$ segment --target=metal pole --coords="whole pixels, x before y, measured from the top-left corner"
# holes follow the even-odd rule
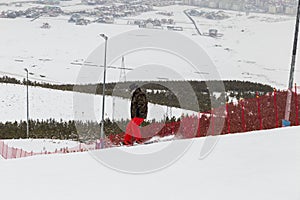
[[[113,101],[112,105],[113,103],[112,110],[113,108],[112,117],[112,122],[115,122],[115,118],[114,120],[115,116],[115,98],[113,95]]]
[[[277,100],[277,92],[275,88],[274,90],[274,102],[275,116],[275,127],[278,128],[278,123],[279,125],[278,120],[278,115]]]
[[[285,116],[285,120],[288,121],[289,121],[290,114],[291,110],[291,106],[292,92],[294,77],[295,66],[297,49],[298,38],[299,26],[300,4],[300,0],[298,0],[298,5],[297,12],[295,29],[294,38],[293,49],[292,54],[292,58],[290,72],[289,80],[289,84],[287,98]]]
[[[103,89],[102,94],[103,98],[102,103],[102,114],[100,136],[101,141],[100,141],[101,143],[101,147],[99,148],[104,148],[104,135],[105,137],[104,128],[104,115],[105,111],[104,113],[105,105],[105,92],[106,76],[106,65],[107,49],[107,43],[108,37],[105,35],[103,34],[99,35],[105,39],[105,44],[104,61],[104,67],[103,84]]]
[[[28,83],[29,85],[28,81],[29,83],[28,73],[29,73],[27,68],[25,68],[25,70],[27,74],[26,86],[27,94],[27,98],[26,96],[27,102],[26,101],[27,109],[27,119],[26,126],[27,124],[26,130],[26,134],[28,139],[29,137],[29,92]]]
[[[258,111],[258,115],[260,126],[259,125],[259,130],[262,130],[263,128],[262,119],[261,110],[260,99],[258,98],[260,98],[258,93],[257,91],[256,96]]]
[[[299,114],[298,101],[297,86],[295,82],[295,101],[296,115],[296,126],[300,125],[299,124]]]
[[[242,114],[241,112],[242,116],[241,115],[242,118],[242,122],[243,132],[246,132],[246,128],[245,117],[245,108],[244,99],[242,99],[241,102],[242,110]]]
[[[226,108],[227,122],[227,132],[229,135],[230,131],[230,121],[229,108],[228,102],[226,102]]]

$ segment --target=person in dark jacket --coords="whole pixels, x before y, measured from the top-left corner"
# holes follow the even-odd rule
[[[148,110],[147,104],[148,104],[147,98],[145,92],[143,92],[141,88],[137,88],[133,93],[131,101],[131,119],[136,118],[134,117],[146,119]]]
[[[124,137],[124,141],[123,143],[127,145],[132,145],[135,141],[139,142],[142,138],[139,126],[140,126],[145,119],[146,119],[148,110],[148,101],[145,92],[139,87],[132,86],[135,87],[130,89],[135,89],[132,95],[130,112],[131,110],[131,120],[128,124],[126,128],[126,132]]]

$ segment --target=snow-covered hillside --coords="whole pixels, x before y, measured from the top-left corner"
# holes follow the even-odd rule
[[[270,84],[275,87],[286,88],[288,79],[295,19],[293,17],[251,13],[247,17],[245,13],[225,11],[230,18],[223,20],[211,20],[200,17],[193,17],[202,32],[206,32],[210,29],[216,29],[224,35],[220,39],[197,35],[190,21],[182,11],[195,7],[174,5],[155,9],[160,10],[166,10],[174,13],[173,17],[177,26],[181,26],[185,29],[180,33],[202,46],[214,62],[222,79],[255,81]],[[81,68],[81,64],[97,46],[103,43],[100,33],[106,33],[111,40],[112,37],[130,30],[137,30],[138,26],[127,25],[128,21],[137,19],[160,18],[166,18],[155,11],[129,18],[115,20],[117,24],[99,24],[95,23],[84,26],[78,26],[67,22],[69,16],[61,16],[52,18],[46,17],[41,17],[33,21],[25,18],[9,19],[0,19],[1,36],[0,41],[0,74],[21,78],[25,76],[24,67],[28,67],[34,75],[30,75],[31,80],[42,80],[55,83],[75,82]],[[187,79],[201,79],[200,75],[188,70],[184,63],[164,55],[160,55],[157,63],[165,64]],[[135,68],[145,63],[145,57],[158,57],[146,51],[125,57],[126,67]],[[108,81],[118,81],[120,70],[108,69]],[[47,21],[51,25],[51,29],[41,29],[40,26]],[[296,69],[295,80],[299,81],[299,70]],[[116,60],[113,66],[120,66],[120,60]],[[210,9],[197,9],[200,10],[215,11]],[[168,78],[168,74],[162,74]],[[46,76],[41,79],[40,75]]]
[[[267,83],[280,88],[287,88],[291,59],[295,21],[295,17],[275,15],[250,13],[248,16],[244,13],[225,11],[229,18],[222,20],[211,20],[201,17],[193,17],[202,31],[208,33],[209,29],[216,29],[224,36],[214,40],[215,49],[222,49],[224,53],[223,56],[211,52],[210,54],[218,67],[223,78],[228,79],[235,77],[240,80],[254,81]],[[295,78],[296,76],[296,82],[300,80],[300,71],[296,69]],[[201,9],[197,9],[209,12],[217,10]],[[299,53],[297,59],[297,63],[300,58]]]
[[[184,15],[183,11],[194,9],[205,12],[218,12],[219,10],[213,9],[185,6],[170,6],[168,7],[157,8],[158,10],[169,11],[173,11],[174,16],[170,18],[175,19],[176,25],[184,28],[183,34],[190,38],[203,47],[214,62],[220,75],[223,80],[237,80],[252,81],[264,83],[280,88],[286,88],[288,81],[293,41],[295,21],[295,17],[278,15],[251,13],[247,16],[245,12],[228,11],[224,11],[230,18],[221,20],[214,20],[201,17],[192,17],[196,22],[201,32],[205,34],[209,32],[209,29],[217,29],[219,33],[223,35],[222,37],[214,38],[206,36],[199,36],[190,20]],[[134,17],[136,19],[141,19],[156,18],[161,19],[166,17],[161,15],[154,11]],[[300,71],[296,69],[295,78],[296,82],[300,80]],[[296,60],[300,60],[299,54]]]
[[[195,199],[218,200],[222,199],[241,200],[263,200],[267,199],[278,200],[286,199],[293,200],[298,200],[300,196],[299,190],[300,176],[300,142],[299,127],[280,129],[222,136],[210,155],[203,160],[199,160],[200,151],[206,138],[195,139],[190,149],[176,162],[170,166],[154,173],[139,175],[133,175],[121,173],[106,167],[97,161],[88,153],[77,153],[65,155],[56,155],[38,156],[21,159],[0,161],[1,190],[0,195],[4,198],[12,200],[26,199],[37,200],[42,199],[46,200],[59,199],[72,200],[101,198],[106,199],[142,199],[146,200],[161,199]],[[131,153],[150,152],[156,151],[165,145],[169,145],[169,142],[139,146],[132,148],[120,147],[120,150],[129,148]],[[191,140],[182,140],[173,142],[178,146]],[[120,163],[128,161],[121,157],[116,157]],[[98,151],[102,154],[109,154],[111,150]]]
[[[30,117],[32,119],[50,119],[50,118],[58,120],[81,120],[100,121],[101,117],[102,96],[100,95],[81,94],[68,91],[63,91],[47,89],[35,87],[29,87]],[[26,120],[26,86],[9,84],[0,84],[0,121],[5,122],[5,121]],[[119,98],[115,98],[115,106],[114,119],[130,119],[130,114],[129,110],[130,106],[130,101],[127,99]],[[167,107],[149,103],[148,119],[164,119],[166,116],[171,114],[167,112]],[[106,100],[105,118],[109,118],[112,119],[113,111],[113,98],[107,95]],[[176,108],[172,108],[172,116],[179,117],[183,114],[187,114],[191,115],[197,113],[190,111]],[[92,105],[87,105],[90,100]]]

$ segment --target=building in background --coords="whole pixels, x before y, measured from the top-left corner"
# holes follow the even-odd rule
[[[297,0],[184,0],[181,2],[185,5],[187,5],[205,7],[217,9],[221,9],[239,11],[254,12],[258,12],[276,14],[280,14],[295,15],[297,10]]]

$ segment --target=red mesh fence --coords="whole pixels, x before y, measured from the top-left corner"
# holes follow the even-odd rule
[[[198,116],[190,116],[182,117],[180,121],[163,124],[164,123],[155,123],[141,128],[142,135],[146,141],[147,140],[154,136],[158,136],[162,137],[170,135],[176,135],[177,138],[185,138],[202,137],[210,135],[247,132],[251,131],[276,128],[282,126],[281,120],[284,118],[286,103],[287,92],[283,91],[275,91],[263,96],[256,95],[258,96],[253,99],[243,99],[236,103],[229,103],[224,106],[220,107],[205,113],[199,113]],[[292,126],[299,125],[299,104],[300,99],[294,91],[292,98],[290,121]],[[116,145],[120,143],[123,139],[122,134],[113,136],[112,143]]]
[[[77,152],[81,152],[95,149],[95,145],[91,145],[81,144],[81,143],[77,146],[71,148],[65,147],[66,148],[57,149],[53,152],[42,151],[40,152],[32,152],[34,151],[29,152],[19,148],[9,147],[4,141],[0,141],[0,155],[5,159],[10,159],[26,157],[35,155],[52,154],[61,154]]]

